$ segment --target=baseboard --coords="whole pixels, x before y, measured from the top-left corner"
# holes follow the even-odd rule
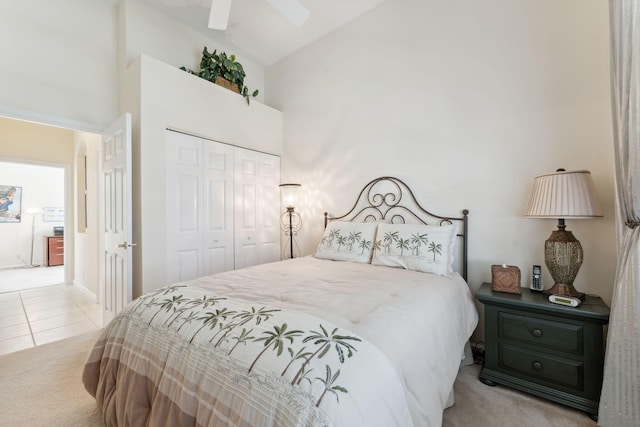
[[[28,265],[30,264],[24,263],[22,264],[21,264],[5,266],[0,267],[0,270],[17,269],[25,268],[29,268],[32,266]]]
[[[74,279],[73,281],[73,285],[79,290],[96,301],[97,303],[97,297],[94,293],[89,290],[80,282]]]

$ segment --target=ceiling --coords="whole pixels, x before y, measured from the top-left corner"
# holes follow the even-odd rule
[[[297,0],[311,12],[309,17],[301,27],[296,26],[282,15],[265,0],[233,0],[227,31],[214,30],[207,28],[211,0],[144,0],[149,4],[211,39],[239,48],[237,52],[229,52],[246,56],[263,66],[268,66],[282,59],[297,50],[362,15],[386,0]]]

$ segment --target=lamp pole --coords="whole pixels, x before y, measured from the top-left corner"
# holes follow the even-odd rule
[[[42,211],[38,208],[34,207],[30,207],[25,210],[25,213],[28,214],[32,215],[31,239],[30,263],[29,267],[37,267],[33,263],[34,248],[35,232],[35,223],[36,215],[38,215]]]
[[[287,209],[289,220],[289,227],[290,247],[290,258],[292,259],[294,258],[293,239],[293,223],[292,219],[294,210],[294,207],[287,207]]]
[[[32,237],[31,246],[30,265],[32,267],[34,267],[33,260],[34,243],[35,235],[35,214],[33,214],[32,217]]]

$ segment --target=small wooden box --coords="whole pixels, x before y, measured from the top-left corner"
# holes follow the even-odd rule
[[[501,265],[491,265],[492,283],[492,291],[505,292],[517,294],[521,294],[521,274],[520,270],[517,266]]]

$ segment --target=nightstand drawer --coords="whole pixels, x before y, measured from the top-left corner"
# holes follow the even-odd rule
[[[557,385],[567,387],[579,391],[584,390],[584,366],[582,362],[573,360],[555,357],[535,351],[508,345],[501,345],[499,352],[500,366],[520,373],[528,376],[537,381],[542,380]]]
[[[534,344],[538,346],[579,355],[583,354],[583,327],[579,324],[564,323],[556,321],[550,321],[542,319],[505,312],[498,313],[499,325],[499,334],[501,338],[516,340]]]

